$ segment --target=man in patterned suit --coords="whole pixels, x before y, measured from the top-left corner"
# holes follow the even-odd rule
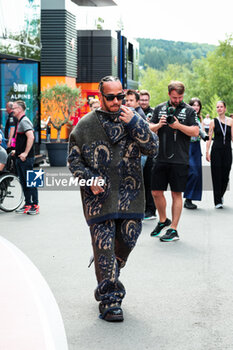
[[[68,160],[70,169],[73,175],[83,181],[95,179],[90,186],[85,185],[81,187],[81,193],[85,218],[90,227],[94,256],[95,269],[98,285],[95,291],[95,298],[99,303],[100,317],[108,322],[123,321],[123,313],[120,305],[125,294],[125,288],[119,280],[120,269],[124,267],[130,253],[134,247],[141,232],[141,221],[144,215],[144,194],[140,159],[141,153],[153,156],[157,150],[157,142],[150,130],[147,122],[142,119],[136,112],[121,104],[125,96],[119,78],[108,76],[102,79],[99,84],[101,108],[91,112],[81,119],[71,134]]]

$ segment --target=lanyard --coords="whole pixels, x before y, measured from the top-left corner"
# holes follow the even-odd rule
[[[227,124],[226,116],[225,118],[225,122],[224,131],[222,125],[222,124],[219,119],[219,117],[217,118],[219,122],[219,123],[223,136],[223,144],[225,144],[226,132],[227,126],[226,122]]]

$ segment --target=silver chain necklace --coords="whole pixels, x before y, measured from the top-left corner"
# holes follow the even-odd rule
[[[225,122],[224,131],[222,125],[222,124],[219,117],[217,118],[219,122],[219,123],[223,136],[223,144],[225,144],[226,133],[227,125],[227,120],[225,116]]]

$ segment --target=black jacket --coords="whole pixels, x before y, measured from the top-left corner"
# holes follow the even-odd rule
[[[189,149],[190,137],[178,130],[174,130],[167,124],[162,127],[158,130],[159,142],[159,153],[157,159],[162,162],[170,163],[183,164],[189,164]],[[194,109],[186,103],[182,102],[174,111],[174,116],[178,119],[180,123],[189,126],[198,126],[197,115]],[[168,116],[168,109],[170,106],[169,102],[165,102],[155,107],[152,118],[151,117],[151,122],[157,124],[163,115]]]

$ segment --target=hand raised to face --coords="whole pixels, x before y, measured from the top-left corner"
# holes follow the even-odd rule
[[[123,121],[128,124],[130,122],[134,115],[134,112],[130,108],[123,105],[121,107],[121,113],[119,117],[119,119]]]

